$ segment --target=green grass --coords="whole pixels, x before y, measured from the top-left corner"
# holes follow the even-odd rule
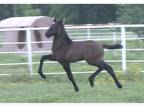
[[[63,75],[47,75],[47,79],[45,80],[41,79],[38,75],[34,75],[32,79],[29,77],[28,72],[27,66],[23,65],[24,66],[11,66],[3,67],[5,66],[0,67],[1,69],[0,73],[10,73],[14,75],[10,76],[0,76],[0,102],[9,103],[57,103],[55,102],[62,103],[81,103],[85,102],[96,103],[102,102],[107,103],[112,103],[119,102],[117,103],[126,102],[130,103],[135,102],[144,102],[144,73],[141,73],[139,67],[143,67],[143,65],[141,64],[135,64],[131,63],[133,64],[129,64],[128,73],[125,74],[121,72],[115,72],[123,86],[123,88],[122,89],[118,89],[114,83],[114,82],[110,76],[106,73],[102,73],[97,76],[95,81],[95,85],[94,88],[91,88],[88,82],[88,78],[90,74],[74,74],[75,79],[80,89],[79,93],[74,92],[73,86],[72,85],[65,74]],[[94,67],[81,62],[81,64],[75,63],[76,64],[72,64],[72,70],[75,71],[94,71],[97,69]],[[63,71],[62,67],[58,64],[45,64],[44,67],[44,71],[49,73],[50,72],[63,72]],[[118,64],[111,64],[114,68],[115,71],[119,68]],[[34,72],[37,72],[38,65],[34,65],[33,70],[34,68]]]
[[[78,84],[80,88],[80,92],[78,93],[74,92],[72,85],[67,78],[66,75],[48,75],[46,80],[43,80],[37,76],[34,76],[31,80],[27,75],[21,76],[23,75],[0,77],[0,102],[5,102],[14,103],[12,102],[23,103],[25,102],[30,103],[57,103],[55,102],[62,103],[76,103],[91,102],[89,103],[108,102],[112,103],[117,102],[119,103],[124,102],[144,102],[144,81],[140,78],[138,81],[136,78],[132,78],[132,76],[125,75],[125,76],[122,74],[118,74],[118,76],[120,80],[123,85],[123,89],[117,89],[113,81],[109,75],[105,73],[103,73],[99,75],[95,81],[95,85],[92,89],[89,85],[87,77],[90,75],[88,74],[76,74],[74,75],[77,83]],[[138,78],[142,76],[144,76],[142,73],[141,75],[135,76]],[[129,77],[131,77],[131,81],[130,79]]]

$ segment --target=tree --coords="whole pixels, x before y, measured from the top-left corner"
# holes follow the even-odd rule
[[[35,9],[37,8],[33,9],[32,5],[28,4],[21,4],[17,5],[13,4],[13,10],[15,14],[13,15],[16,16],[32,16],[41,15],[41,10],[39,9]]]
[[[101,4],[96,4],[98,5],[94,4],[90,4],[86,5],[82,5],[79,7],[81,15],[81,18],[83,18],[84,16],[85,20],[84,22],[87,23],[99,23],[104,24],[102,23],[107,23],[115,21],[116,17],[116,14],[115,14],[117,7],[116,9],[115,5]]]
[[[32,16],[41,15],[41,9],[37,8],[34,8],[33,5],[27,4],[0,4],[0,20],[10,17],[19,16]]]
[[[103,23],[114,22],[112,21],[116,20],[116,12],[115,14],[117,7],[114,5],[104,5],[100,4],[102,5],[90,4],[64,4],[62,5],[50,5],[51,9],[50,13],[49,14],[49,15],[54,16],[61,18],[66,18],[66,22],[69,23],[74,24],[74,23],[78,24],[95,23]]]
[[[20,16],[34,16],[38,15],[49,16],[53,17],[54,16],[58,18],[65,18],[66,20],[66,22],[64,23],[71,24],[84,24],[91,23],[95,24],[100,23],[107,23],[115,21],[117,16],[116,15],[117,6],[112,4],[54,4],[56,5],[52,4],[8,4],[10,5],[2,4],[4,5],[0,5],[0,19],[7,18],[7,17]]]
[[[144,5],[120,5],[117,13],[119,17],[118,20],[120,23],[129,24],[140,24],[144,23],[144,18],[143,20],[144,12]]]
[[[51,10],[49,14],[51,16],[53,16],[61,19],[65,18],[66,20],[65,24],[66,23],[78,23],[79,19],[79,14],[77,9],[75,5],[66,5],[60,4],[62,5],[50,5]]]
[[[39,9],[41,13],[41,15],[46,16],[48,16],[50,11],[51,11],[50,4],[32,4],[33,9]]]
[[[142,5],[138,4],[140,5],[119,5],[118,11],[117,13],[119,17],[118,18],[118,22],[124,24],[144,24],[144,7],[143,3]],[[131,28],[133,29],[129,29],[135,32],[137,34],[138,34],[139,37],[144,37],[144,28]]]
[[[5,4],[0,4],[0,20],[7,18],[12,16],[13,12],[12,9],[12,5],[7,4],[3,5]]]

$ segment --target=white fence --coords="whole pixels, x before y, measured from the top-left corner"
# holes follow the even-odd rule
[[[117,25],[99,26],[94,26],[89,25],[85,26],[66,26],[66,30],[67,30],[70,37],[76,41],[83,40],[88,40],[105,41],[113,41],[114,43],[118,40],[120,41],[123,46],[124,47],[120,50],[122,55],[121,54],[121,58],[118,60],[107,60],[107,62],[121,62],[122,64],[122,68],[123,72],[126,72],[127,70],[127,62],[138,62],[143,63],[144,61],[144,60],[127,60],[127,59],[126,55],[127,51],[144,51],[144,48],[136,48],[130,49],[126,48],[126,42],[130,40],[134,40],[141,39],[138,37],[127,37],[127,33],[126,28],[139,28],[144,27],[144,25]],[[26,53],[27,55],[28,61],[24,63],[10,63],[0,64],[1,65],[15,65],[28,64],[29,68],[30,77],[31,76],[33,75],[33,71],[32,66],[33,64],[37,64],[40,62],[33,62],[32,59],[32,55],[33,53],[37,53],[52,52],[50,51],[32,51],[32,47],[31,44],[33,43],[37,43],[39,42],[32,42],[31,39],[31,35],[30,31],[33,30],[41,30],[48,29],[48,27],[44,27],[42,28],[18,28],[4,29],[0,29],[0,31],[14,31],[25,30],[26,32],[26,42],[16,42],[6,43],[4,42],[0,43],[1,44],[15,44],[26,43],[27,45],[27,51],[25,52],[0,52],[0,54],[4,54],[7,53],[11,54],[16,53],[14,54]],[[107,35],[112,35],[108,37],[110,38],[106,38],[103,36],[99,36],[99,38],[96,38],[98,35],[99,34],[104,34],[104,32],[99,33],[97,32],[92,32],[92,29],[110,29],[114,30],[109,34],[107,32]],[[72,30],[73,30],[77,29],[75,30],[85,31],[84,33],[82,32],[73,32]],[[47,43],[52,41],[41,41],[40,43]],[[83,36],[76,36],[74,35],[79,35],[77,34],[86,35],[85,37]],[[119,29],[119,32],[116,32],[115,29]],[[61,74],[59,73],[48,73],[51,74]],[[56,63],[50,61],[46,63]],[[117,38],[117,34],[119,33],[119,35]],[[71,34],[70,31],[70,29],[71,30]],[[144,39],[144,38],[141,38],[142,39]],[[81,73],[83,72],[78,72]],[[93,38],[94,36],[95,38]],[[71,36],[72,35],[74,36]]]

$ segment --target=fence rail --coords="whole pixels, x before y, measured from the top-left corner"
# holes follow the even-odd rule
[[[140,27],[144,27],[144,24],[139,25],[138,24],[134,25],[117,25],[99,26],[93,26],[89,25],[85,26],[66,26],[66,30],[68,31],[76,29],[76,30],[80,29],[84,29],[85,31],[85,33],[77,33],[79,32],[73,33],[68,33],[72,35],[81,34],[85,34],[87,36],[81,37],[83,36],[74,36],[76,37],[71,36],[71,38],[74,38],[74,41],[94,40],[99,41],[114,41],[114,42],[119,40],[123,46],[123,49],[117,51],[121,51],[121,58],[118,58],[121,60],[107,60],[107,62],[121,62],[122,64],[122,71],[125,72],[127,71],[127,64],[128,62],[132,62],[143,63],[144,61],[144,60],[127,60],[127,58],[126,53],[129,51],[144,51],[144,48],[125,48],[127,47],[126,45],[127,41],[132,41],[139,40],[141,39],[139,38],[134,36],[133,37],[127,36],[127,33],[133,34],[132,32],[126,31],[126,28]],[[32,59],[32,54],[45,53],[49,53],[52,51],[32,51],[32,47],[31,44],[38,43],[52,43],[52,41],[48,41],[32,42],[31,37],[30,31],[33,30],[45,30],[49,28],[47,27],[42,27],[40,28],[16,28],[0,29],[0,31],[14,31],[25,30],[26,32],[26,42],[1,42],[0,45],[7,44],[27,44],[27,51],[17,52],[9,52],[11,51],[4,52],[0,52],[0,54],[27,54],[28,60],[27,62],[23,63],[6,63],[0,64],[1,66],[8,65],[27,65],[29,66],[29,70],[31,77],[33,74],[33,72],[32,65],[40,63],[38,62],[33,62]],[[117,33],[116,34],[115,30],[112,30],[111,34],[114,34],[110,37],[109,35],[108,38],[103,38],[103,36],[99,36],[99,38],[92,38],[94,37],[98,37],[95,35],[104,35],[104,33],[91,33],[91,29],[109,29],[109,28],[113,29],[118,28],[121,30]],[[57,63],[55,62],[45,62],[48,63]],[[110,35],[110,32],[106,33],[106,34]],[[110,50],[106,50],[104,51],[108,51]],[[144,38],[140,38],[142,39],[144,39]],[[91,36],[94,35],[96,36]],[[82,62],[84,62],[83,60]],[[50,74],[52,74],[51,72]]]

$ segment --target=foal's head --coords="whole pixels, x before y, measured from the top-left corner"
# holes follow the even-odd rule
[[[58,20],[54,19],[54,24],[52,24],[48,30],[47,30],[45,35],[49,38],[49,37],[56,36],[61,32],[64,31],[62,29],[64,28],[63,21],[64,20]]]

